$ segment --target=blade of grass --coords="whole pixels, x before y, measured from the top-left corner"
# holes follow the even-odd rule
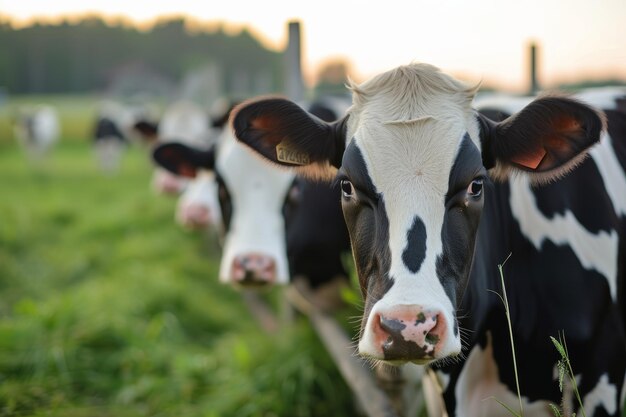
[[[572,383],[572,386],[580,407],[580,411],[584,417],[587,417],[584,408],[583,403],[580,396],[575,376],[569,358],[568,350],[566,345],[564,331],[559,336],[560,342],[563,348],[565,354],[564,359],[567,365]]]
[[[516,357],[513,334],[508,301],[504,279],[503,268],[504,264],[508,261],[512,254],[511,252],[504,261],[503,263],[498,265],[498,269],[500,274],[502,289],[503,293],[501,299],[503,299],[508,324],[511,347],[516,386],[519,403],[520,415],[523,416],[523,408],[519,383],[518,370],[517,366]]]

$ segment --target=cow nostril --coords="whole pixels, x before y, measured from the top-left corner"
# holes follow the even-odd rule
[[[445,320],[441,313],[424,310],[420,307],[412,307],[410,308],[400,308],[386,314],[377,314],[374,318],[374,335],[377,345],[382,351],[384,358],[388,360],[401,360],[416,361],[431,360],[435,357],[435,353],[443,340],[446,329]]]
[[[234,281],[244,285],[265,285],[273,282],[276,278],[276,264],[273,258],[260,254],[249,254],[236,257],[233,262],[233,268],[232,273]]]

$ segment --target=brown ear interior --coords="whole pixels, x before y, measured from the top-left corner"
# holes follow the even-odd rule
[[[504,121],[497,127],[498,133],[493,143],[494,154],[503,162],[507,161],[513,165],[525,171],[544,172],[565,168],[587,149],[599,140],[601,131],[603,127],[603,119],[595,110],[583,104],[571,99],[563,97],[545,97],[537,100],[529,105],[519,113]]]
[[[177,166],[177,171],[179,175],[191,178],[195,178],[197,173],[195,167],[189,164],[185,163],[184,163]]]
[[[511,161],[516,164],[528,169],[533,170],[537,169],[543,160],[547,153],[545,149],[541,147],[539,147],[525,154],[512,157]]]
[[[586,136],[586,131],[576,117],[567,115],[563,115],[555,119],[552,125],[552,131],[548,131],[545,135],[541,136],[539,142],[541,145],[530,158],[534,166],[526,166],[534,170],[545,171],[556,168],[567,163],[570,160],[585,150],[589,145]]]
[[[285,99],[271,98],[244,103],[235,109],[232,116],[232,123],[236,138],[270,161],[283,166],[299,166],[327,159],[325,143],[328,139],[329,126],[308,113],[298,105]]]
[[[190,150],[183,145],[175,143],[171,144],[167,143],[158,146],[153,152],[153,158],[156,163],[170,172],[174,174],[191,178],[195,178],[197,169],[192,162],[192,158]]]

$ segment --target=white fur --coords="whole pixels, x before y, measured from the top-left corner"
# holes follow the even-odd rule
[[[285,226],[282,214],[282,206],[290,185],[295,177],[293,173],[275,167],[255,156],[235,140],[230,131],[225,131],[219,147],[216,167],[227,186],[232,198],[233,212],[229,230],[225,238],[219,275],[222,282],[228,282],[234,257],[249,253],[259,253],[271,256],[276,263],[276,283],[288,284],[289,278],[286,250]]]
[[[461,347],[460,338],[453,334],[455,311],[436,274],[436,260],[442,253],[441,233],[445,212],[444,201],[448,186],[449,174],[464,134],[468,132],[475,143],[479,145],[478,126],[470,106],[474,91],[429,65],[413,64],[381,75],[361,85],[353,87],[355,103],[349,112],[348,138],[354,138],[363,155],[371,181],[384,200],[389,221],[389,245],[391,253],[390,277],[395,281],[393,287],[373,306],[359,344],[359,351],[362,355],[382,358],[381,347],[375,345],[371,321],[379,313],[388,311],[402,305],[411,305],[441,312],[445,317],[448,335],[435,353],[436,359],[460,353]],[[421,268],[413,274],[402,261],[402,254],[407,244],[407,233],[417,215],[426,227],[426,254]]]
[[[531,190],[528,178],[524,176],[519,176],[510,179],[510,204],[513,216],[519,223],[522,234],[528,238],[537,249],[541,249],[544,240],[548,240],[560,245],[569,245],[574,252],[584,268],[597,271],[606,277],[613,300],[616,300],[617,282],[617,266],[619,238],[615,230],[610,233],[602,231],[594,234],[586,230],[578,221],[570,210],[566,210],[564,215],[557,214],[551,219],[546,218],[538,208],[535,197]]]
[[[607,133],[602,136],[600,144],[591,149],[590,154],[594,161],[601,175],[608,194],[618,215],[626,215],[626,178],[619,162],[616,157],[614,152],[611,147],[611,139]],[[575,96],[582,101],[601,109],[610,110],[616,108],[616,98],[621,97],[626,97],[626,87],[606,87],[583,90]]]
[[[583,397],[583,405],[586,412],[591,414],[594,413],[595,409],[600,406],[604,408],[609,415],[615,413],[617,406],[617,387],[609,382],[608,374],[603,374],[594,388]]]
[[[626,178],[619,162],[614,152],[611,148],[610,139],[609,135],[605,133],[602,137],[599,145],[591,149],[590,154],[596,165],[601,175],[608,194],[618,215],[626,215]]]

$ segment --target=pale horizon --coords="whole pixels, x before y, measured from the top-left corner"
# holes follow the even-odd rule
[[[539,79],[543,87],[585,79],[614,78],[626,80],[626,2],[619,0],[605,0],[591,4],[582,0],[548,1],[531,0],[524,2],[485,0],[470,3],[459,0],[437,0],[417,1],[387,0],[384,8],[363,7],[361,2],[319,0],[316,4],[270,0],[262,3],[237,1],[203,4],[190,0],[171,2],[155,0],[147,8],[145,3],[111,0],[106,2],[67,0],[60,0],[50,3],[39,0],[23,0],[11,3],[0,0],[1,17],[10,18],[13,25],[24,26],[35,21],[57,21],[68,16],[98,15],[109,21],[122,19],[139,27],[148,27],[160,18],[176,16],[187,17],[204,25],[223,25],[227,30],[237,31],[247,27],[265,46],[278,50],[283,49],[286,43],[287,21],[296,20],[302,23],[303,65],[309,84],[321,64],[332,59],[344,59],[349,62],[356,78],[363,79],[394,67],[416,61],[430,63],[470,83],[482,81],[506,91],[525,91],[528,86],[528,45],[532,42],[539,44]]]

